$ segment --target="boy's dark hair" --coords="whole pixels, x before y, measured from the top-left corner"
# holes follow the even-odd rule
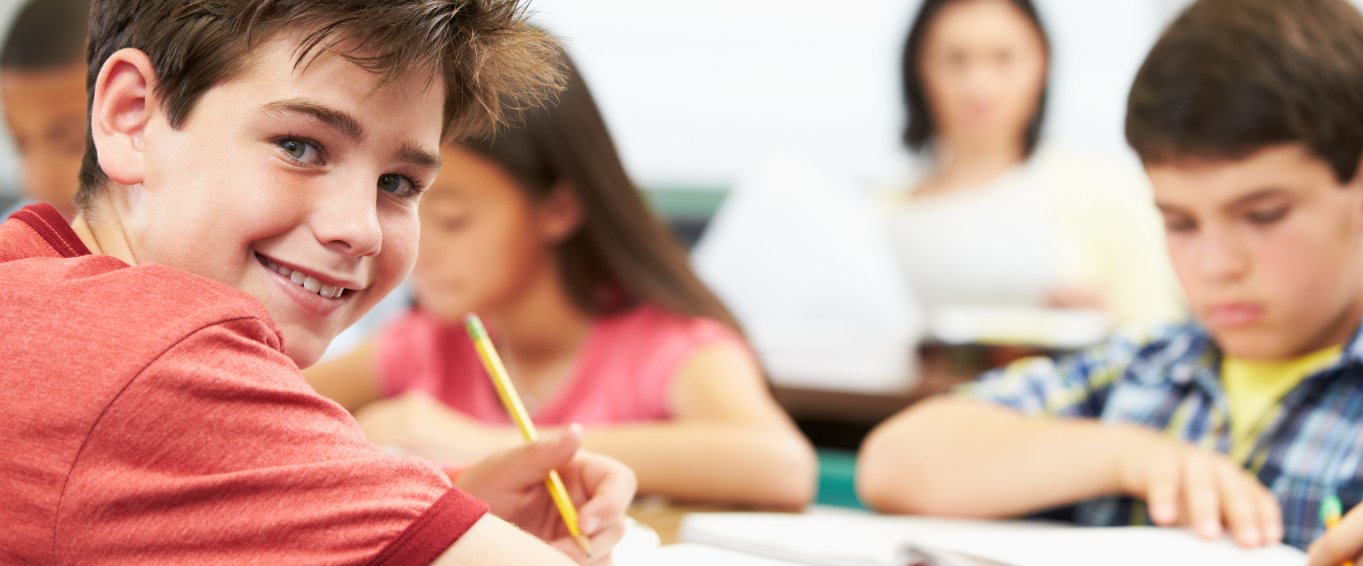
[[[903,49],[901,61],[901,81],[903,101],[907,112],[907,121],[901,138],[910,150],[919,151],[930,143],[936,132],[920,67],[923,43],[932,24],[941,9],[958,0],[923,0],[912,24]],[[1038,143],[1043,123],[1049,87],[1044,85],[1024,134],[1023,156],[1030,156]],[[1031,0],[1007,0],[1016,8],[1024,14],[1034,27],[1049,60],[1050,44],[1049,39],[1036,8]]]
[[[87,88],[92,92],[101,67],[110,55],[122,48],[136,48],[149,55],[157,80],[155,89],[172,128],[183,125],[201,94],[240,71],[252,47],[286,29],[300,33],[302,38],[295,65],[305,66],[311,58],[348,40],[364,50],[340,54],[356,65],[379,74],[387,82],[412,71],[430,72],[432,80],[441,80],[445,86],[444,131],[446,136],[466,136],[490,130],[503,119],[503,113],[535,104],[544,94],[557,90],[561,80],[553,42],[546,34],[529,26],[519,0],[97,0],[91,14]],[[88,133],[77,201],[83,208],[107,180],[99,165],[92,137]]]
[[[1130,93],[1125,127],[1127,140],[1146,164],[1191,160],[1231,160],[1243,158],[1270,145],[1298,142],[1329,165],[1340,183],[1354,178],[1363,152],[1363,15],[1343,0],[1201,0],[1185,10],[1163,34],[1140,68]]]
[[[0,55],[0,68],[25,71],[40,71],[61,68],[83,63],[85,51],[91,0],[30,0],[18,13],[13,22]]]

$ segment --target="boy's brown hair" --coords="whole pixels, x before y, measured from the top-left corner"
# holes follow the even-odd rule
[[[431,80],[442,80],[445,88],[444,129],[446,137],[472,135],[490,130],[502,120],[504,113],[535,104],[545,94],[558,90],[561,79],[555,45],[546,34],[528,25],[520,0],[97,0],[91,12],[87,90],[92,93],[103,62],[118,49],[135,48],[147,53],[156,75],[155,91],[173,128],[182,126],[202,93],[243,70],[253,46],[286,29],[301,35],[295,66],[306,66],[311,58],[344,42],[362,47],[338,54],[389,81],[412,71],[430,72]],[[83,208],[108,180],[99,166],[93,139],[88,133],[77,201]]]
[[[1126,122],[1127,139],[1146,164],[1194,160],[1222,160],[1242,158],[1273,144],[1298,143],[1329,165],[1340,183],[1354,178],[1363,152],[1363,14],[1343,0],[1200,0],[1183,12],[1165,32],[1143,63],[1130,92]]]

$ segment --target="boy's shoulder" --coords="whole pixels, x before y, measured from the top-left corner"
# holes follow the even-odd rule
[[[283,352],[282,337],[259,302],[241,292],[206,278],[155,264],[131,266],[111,256],[92,255],[59,216],[32,214],[32,206],[0,226],[0,304],[0,328],[6,328],[7,340],[0,342],[0,361],[38,364],[33,371],[57,371],[88,366],[102,375],[131,378],[155,358],[197,332],[214,326],[229,328],[233,337],[261,344],[265,349]]]
[[[4,318],[28,328],[43,325],[59,326],[66,329],[58,334],[66,341],[83,343],[87,349],[96,350],[112,347],[123,349],[140,342],[176,340],[204,327],[226,321],[249,320],[257,322],[261,330],[259,339],[282,349],[282,339],[260,302],[241,292],[203,277],[155,264],[131,266],[110,256],[88,255],[74,258],[34,258],[0,263],[0,296],[7,307]]]

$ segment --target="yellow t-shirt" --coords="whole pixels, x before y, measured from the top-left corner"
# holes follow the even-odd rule
[[[1264,428],[1270,423],[1284,395],[1307,377],[1335,363],[1342,353],[1342,346],[1332,346],[1293,359],[1267,361],[1249,360],[1227,356],[1223,361],[1221,369],[1222,384],[1229,402],[1231,438],[1231,455],[1235,461],[1244,461]]]

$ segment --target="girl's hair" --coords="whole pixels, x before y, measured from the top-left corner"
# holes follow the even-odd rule
[[[919,151],[930,143],[936,131],[925,91],[925,86],[920,67],[923,44],[931,24],[943,7],[960,0],[924,0],[914,20],[904,46],[901,64],[902,95],[907,112],[907,120],[902,139],[910,150]],[[1024,156],[1030,156],[1037,144],[1044,117],[1048,88],[1044,85],[1035,109],[1024,133]],[[1042,22],[1031,0],[1007,0],[1027,17],[1041,40],[1046,56],[1049,60],[1050,43]]]
[[[568,294],[578,307],[596,315],[610,314],[643,303],[652,303],[679,315],[711,318],[739,331],[739,324],[719,299],[700,281],[689,265],[687,253],[666,226],[652,213],[627,174],[604,121],[580,73],[566,54],[563,59],[567,85],[556,101],[525,113],[521,120],[492,135],[459,142],[460,146],[487,158],[506,170],[532,199],[546,198],[555,187],[564,186],[575,194],[583,209],[583,224],[557,248],[557,258]]]

